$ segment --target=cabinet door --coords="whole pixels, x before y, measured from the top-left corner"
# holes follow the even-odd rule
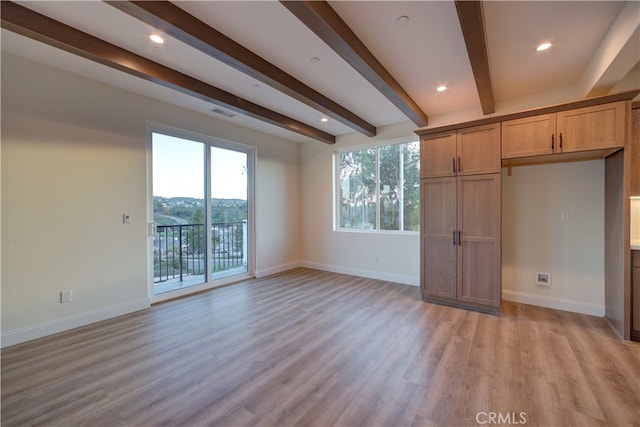
[[[458,221],[458,226],[461,232],[460,244],[458,248],[457,283],[457,298],[461,301],[495,307],[499,308],[501,299],[501,258],[500,254],[501,234],[500,219],[501,215],[500,190],[501,174],[491,174],[489,175],[463,176],[458,179],[457,199]]]
[[[626,102],[619,102],[565,111],[557,113],[558,152],[570,152],[620,147],[624,147]]]
[[[454,240],[454,233],[456,229],[456,177],[444,178],[422,179],[421,184],[421,205],[422,209],[421,238],[421,290],[424,296],[433,296],[451,298],[456,298],[456,246]]]
[[[506,121],[502,121],[502,159],[553,154],[557,143],[555,134],[556,130],[556,113],[553,114],[541,115]]]
[[[633,268],[632,287],[632,330],[640,332],[640,267]]]
[[[421,178],[429,178],[455,175],[454,164],[456,156],[456,132],[425,136],[421,139],[420,166]]]
[[[630,144],[631,168],[631,196],[640,196],[640,167],[637,165],[640,165],[640,109],[632,109],[632,128]]]
[[[632,298],[632,306],[631,310],[632,318],[632,335],[635,335],[639,341],[640,339],[640,251],[636,250],[632,250],[632,286],[631,290]]]
[[[457,152],[458,156],[457,175],[464,175],[494,173],[499,173],[501,169],[500,136],[500,123],[463,129],[457,132]]]

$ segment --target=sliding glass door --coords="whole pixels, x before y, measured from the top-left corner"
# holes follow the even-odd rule
[[[205,137],[185,137],[156,132],[150,132],[151,159],[152,217],[150,227],[152,237],[153,275],[152,295],[165,299],[212,287],[222,281],[228,281],[235,276],[250,274],[252,224],[250,191],[254,152],[251,147]]]
[[[211,203],[210,207],[211,217],[211,272],[214,278],[247,272],[247,257],[248,218],[247,153],[216,147],[211,147]]]
[[[156,133],[153,133],[152,145],[153,167],[153,222],[156,226],[153,241],[154,265],[154,295],[207,282],[205,263],[206,252],[205,227],[205,144],[198,142]]]

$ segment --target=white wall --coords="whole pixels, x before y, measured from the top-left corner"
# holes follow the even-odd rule
[[[518,167],[513,168],[511,177],[503,168],[502,183],[502,281],[504,299],[595,315],[604,316],[604,160]],[[551,273],[552,285],[548,288],[535,285],[535,276],[537,272]],[[568,213],[568,220],[562,220],[562,212]]]
[[[302,200],[301,210],[302,238],[302,257],[305,265],[310,267],[415,285],[419,285],[419,235],[410,235],[333,231],[333,155],[337,149],[385,141],[395,141],[399,139],[406,142],[419,139],[414,133],[415,127],[412,122],[379,128],[378,135],[372,139],[358,134],[350,134],[338,137],[335,146],[312,144],[302,146],[300,165]]]
[[[630,237],[631,245],[636,246],[640,246],[640,199],[634,199],[636,198],[630,200]]]
[[[146,181],[146,125],[149,121],[257,146],[257,275],[287,268],[299,260],[299,145],[143,97],[9,55],[2,54],[2,156],[1,160],[2,248],[2,345],[7,345],[143,308],[149,305],[147,290]],[[59,304],[59,292],[64,289],[73,290],[73,303]],[[120,216],[125,212],[132,214],[133,224],[124,225]]]

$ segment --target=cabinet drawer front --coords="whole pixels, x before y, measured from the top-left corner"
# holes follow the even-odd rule
[[[625,125],[625,113],[626,109],[624,101],[615,103],[565,111],[557,113],[557,130],[560,141],[560,153],[590,150],[620,147],[624,147]]]
[[[555,148],[557,143],[555,135],[556,127],[556,114],[547,114],[502,122],[502,159],[524,157],[553,154]]]

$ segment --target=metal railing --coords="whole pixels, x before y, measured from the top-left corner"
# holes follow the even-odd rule
[[[219,272],[241,267],[247,264],[247,232],[246,221],[241,222],[221,223],[212,223],[212,245],[213,249],[211,254],[212,272]]]
[[[182,224],[178,225],[157,225],[154,237],[154,282],[158,283],[173,279],[183,280],[185,276],[204,275],[206,268],[206,240],[204,224]],[[245,266],[247,262],[247,232],[246,221],[227,223],[213,223],[211,230],[211,256],[210,261],[212,273],[224,271]]]

